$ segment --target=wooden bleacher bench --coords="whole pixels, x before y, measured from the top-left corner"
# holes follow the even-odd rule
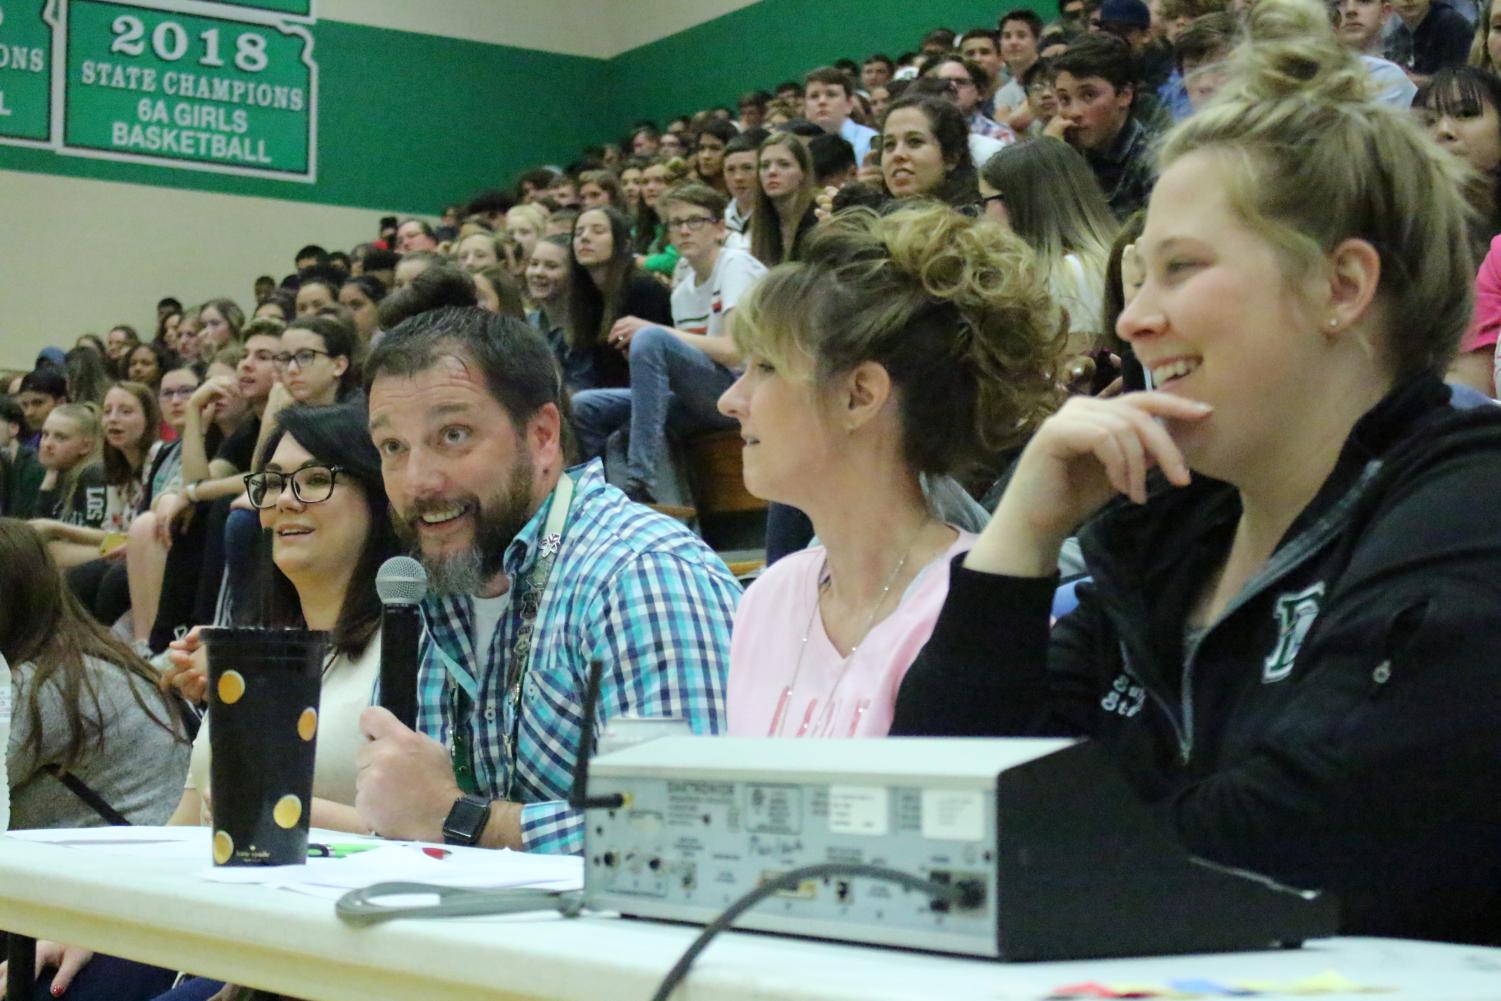
[[[694,436],[681,443],[689,486],[694,499],[701,531],[707,522],[764,512],[768,506],[766,501],[751,494],[744,485],[742,461],[743,442],[737,430],[726,430]],[[738,549],[724,558],[733,574],[742,579],[765,565],[764,552],[751,552]]]

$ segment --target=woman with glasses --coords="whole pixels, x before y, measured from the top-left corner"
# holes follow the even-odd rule
[[[256,592],[237,604],[237,616],[244,624],[275,628],[310,628],[330,631],[329,661],[325,664],[311,824],[340,830],[365,831],[354,811],[354,754],[361,741],[357,717],[368,706],[379,671],[379,627],[381,607],[373,582],[380,564],[400,550],[390,520],[377,454],[369,438],[363,407],[355,403],[323,407],[293,407],[280,414],[267,441],[267,459],[261,471],[244,476],[248,501],[256,509],[265,543],[257,566]],[[163,685],[178,688],[189,700],[200,701],[206,688],[206,657],[196,630],[171,646]],[[209,745],[206,725],[196,739],[188,780],[173,823],[198,824],[208,808]]]
[[[1016,134],[1011,128],[986,116],[981,109],[981,98],[990,86],[990,75],[977,63],[954,53],[933,59],[923,71],[923,76],[943,81],[948,84],[954,102],[965,119],[970,132],[1008,143],[1015,142]]]
[[[373,584],[379,565],[400,550],[390,520],[377,454],[369,438],[363,406],[345,404],[331,407],[294,407],[282,413],[268,441],[269,457],[262,471],[243,477],[268,544],[258,565],[258,595],[243,604],[242,624],[276,628],[309,628],[329,631],[329,653],[323,671],[311,814],[312,826],[363,833],[367,830],[354,811],[356,750],[365,742],[357,724],[361,712],[368,707],[379,675],[381,606]],[[84,1001],[126,1001],[153,996],[171,984],[175,974],[114,958],[95,960],[91,951],[42,941],[37,954],[47,966],[60,969],[51,986]],[[209,724],[205,721],[193,743],[187,777],[169,824],[198,825],[211,822]],[[161,687],[177,689],[191,701],[200,701],[207,687],[206,654],[196,629],[173,645]],[[194,979],[183,996],[207,998],[223,985]]]
[[[132,520],[127,537],[126,567],[134,641],[141,652],[149,652],[148,641],[158,606],[167,552],[156,531],[156,519],[152,512],[156,499],[181,487],[182,434],[186,425],[189,401],[204,378],[202,366],[194,364],[172,368],[163,374],[158,399],[163,422],[174,431],[174,438],[157,451],[146,478],[147,492],[141,512]]]
[[[326,406],[347,398],[359,386],[358,336],[352,325],[333,315],[316,314],[298,317],[282,333],[280,350],[275,359],[279,380],[294,403],[312,406]]]

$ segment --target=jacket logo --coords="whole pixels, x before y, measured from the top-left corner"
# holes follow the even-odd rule
[[[1137,684],[1126,674],[1121,674],[1116,677],[1109,692],[1101,699],[1101,707],[1104,711],[1128,718],[1133,717],[1141,711],[1146,698],[1146,691],[1144,687]]]
[[[1277,643],[1264,662],[1262,682],[1266,684],[1282,681],[1289,676],[1302,645],[1320,610],[1320,601],[1325,591],[1325,583],[1319,582],[1301,591],[1279,595],[1274,609],[1279,631]]]

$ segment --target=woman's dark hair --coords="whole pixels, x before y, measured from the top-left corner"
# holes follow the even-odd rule
[[[473,275],[477,283],[482,279],[489,282],[499,300],[499,313],[525,319],[524,299],[520,283],[505,262],[486,267]]]
[[[695,150],[702,135],[711,135],[718,139],[727,146],[734,139],[739,135],[738,129],[729,121],[723,118],[711,117],[694,128],[693,135]],[[711,184],[717,179],[704,177],[698,172],[697,160],[695,155],[692,171],[694,177]],[[722,184],[722,173],[719,178]]]
[[[181,308],[174,308],[161,316],[158,321],[155,337],[156,341],[162,341],[165,339],[167,330],[167,321],[173,316],[177,316],[180,320],[183,314]]]
[[[602,168],[585,171],[578,176],[578,186],[581,190],[585,184],[593,184],[601,188],[608,196],[610,206],[621,211],[625,210],[625,197],[619,181],[618,175],[612,170]]]
[[[340,287],[353,285],[371,302],[377,304],[387,295],[388,291],[383,282],[371,275],[360,275],[346,278]]]
[[[815,176],[813,161],[805,143],[789,134],[772,133],[759,145],[757,157],[757,182],[755,208],[752,214],[749,232],[752,255],[768,267],[773,267],[796,256],[802,229],[801,224],[792,247],[784,247],[781,215],[772,199],[767,195],[760,182],[760,163],[769,148],[779,146],[787,148],[803,173],[800,189],[790,196],[792,209],[800,218],[808,213],[813,203]]]
[[[348,318],[348,310],[342,307],[335,309],[327,307],[317,313],[302,316],[289,323],[283,333],[300,328],[321,337],[330,358],[345,357],[348,363],[344,372],[339,379],[337,398],[341,402],[361,386],[361,364],[362,360],[360,340],[352,323]],[[270,454],[268,450],[262,454]]]
[[[145,473],[147,454],[160,437],[161,415],[156,393],[149,387],[138,382],[120,381],[109,387],[108,391],[121,390],[133,396],[142,408],[145,425],[139,444],[140,464],[134,471],[122,451],[103,440],[102,455],[106,481],[113,486],[124,487]]]
[[[74,345],[75,348],[84,347],[89,347],[96,350],[102,358],[108,354],[104,343],[97,335],[90,333],[86,333],[79,336]]]
[[[424,312],[448,306],[475,306],[478,300],[476,287],[472,275],[453,264],[445,261],[429,267],[413,278],[405,287],[394,290],[379,304],[378,313],[381,330],[390,331],[409,318]]]
[[[15,710],[27,720],[28,748],[40,755],[43,738],[55,739],[57,734],[43,732],[41,700],[44,690],[61,691],[67,737],[59,764],[64,771],[74,771],[90,757],[104,752],[105,721],[97,690],[84,660],[89,657],[104,662],[142,682],[130,686],[133,699],[157,725],[187,743],[178,704],[158,691],[156,673],[124,642],[95,620],[77,600],[48,553],[42,539],[29,525],[18,519],[0,518],[0,595],[0,654],[13,668],[30,663],[35,672],[26,698]],[[131,754],[132,748],[118,748],[116,753]]]
[[[383,561],[403,551],[392,524],[380,467],[380,459],[369,435],[366,411],[362,400],[321,407],[292,406],[282,411],[265,443],[264,456],[273,456],[283,437],[290,436],[317,461],[341,467],[338,483],[359,485],[370,516],[370,528],[354,570],[330,639],[331,647],[347,657],[358,658],[379,629],[382,607],[373,582]],[[269,533],[263,541],[256,583],[257,594],[236,604],[236,614],[244,623],[276,628],[299,628],[305,626],[300,599],[290,579],[272,562]]]
[[[659,212],[641,197],[636,208],[635,218],[631,221],[635,253],[645,255],[662,252],[670,242],[670,234],[666,233]],[[687,160],[680,156],[656,156],[647,159],[642,166],[643,176],[645,171],[655,166],[662,166],[666,175],[666,186],[669,187],[688,176],[690,169]]]
[[[1414,98],[1413,108],[1430,116],[1450,116],[1460,119],[1480,116],[1488,104],[1501,119],[1501,77],[1492,71],[1473,66],[1453,66],[1438,70]],[[1465,191],[1466,199],[1475,211],[1476,217],[1472,225],[1472,240],[1478,260],[1486,255],[1491,239],[1501,231],[1501,169],[1488,177],[1476,176]]]
[[[124,370],[120,373],[122,378],[129,379],[129,371],[132,357],[142,350],[149,350],[154,356],[158,371],[156,385],[152,385],[151,389],[158,389],[161,376],[178,365],[178,357],[162,344],[154,341],[139,344],[132,348],[124,357]]]
[[[66,352],[64,364],[68,399],[73,402],[86,402],[102,404],[103,397],[115,379],[111,373],[109,364],[104,356],[87,347],[76,347]]]
[[[330,273],[331,269],[312,267],[304,270],[299,277],[298,291],[316,285],[320,285],[326,289],[331,300],[337,301],[339,288],[343,282],[343,277],[337,273]]]
[[[978,200],[977,174],[969,149],[969,129],[967,121],[954,103],[938,93],[946,93],[946,83],[936,79],[920,79],[901,97],[888,104],[886,121],[893,112],[913,107],[923,114],[938,144],[946,166],[944,179],[936,189],[922,193],[956,208],[975,204]],[[929,89],[937,88],[938,94]]]
[[[239,306],[233,300],[221,297],[208,300],[197,309],[201,319],[202,310],[211,309],[217,312],[230,328],[232,341],[243,341],[242,330],[246,322],[245,315]]]
[[[630,225],[624,214],[609,208],[588,210],[580,215],[579,220],[593,212],[603,212],[611,225],[612,256],[604,266],[603,277],[597,285],[589,270],[572,257],[567,296],[567,339],[569,346],[576,349],[590,347],[602,341],[615,321],[619,318],[625,295],[631,280],[636,274],[630,238]]]
[[[295,316],[295,297],[283,289],[278,289],[255,306],[255,312],[267,305],[272,305],[279,309],[281,313],[282,322],[290,322]]]

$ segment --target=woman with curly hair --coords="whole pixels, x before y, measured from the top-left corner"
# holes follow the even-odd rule
[[[963,472],[985,462],[1037,424],[1057,399],[1053,373],[1062,345],[1061,318],[1025,244],[991,220],[970,218],[936,203],[920,203],[880,216],[864,208],[841,212],[812,231],[799,261],[774,268],[741,300],[731,326],[746,369],[720,400],[720,410],[741,423],[745,486],[758,497],[797,507],[810,517],[820,544],[779,560],[749,588],[739,608],[733,634],[727,701],[730,734],[805,737],[883,736],[888,730],[897,686],[931,631],[947,590],[950,560],[968,550],[976,538],[937,517],[919,478]]]

